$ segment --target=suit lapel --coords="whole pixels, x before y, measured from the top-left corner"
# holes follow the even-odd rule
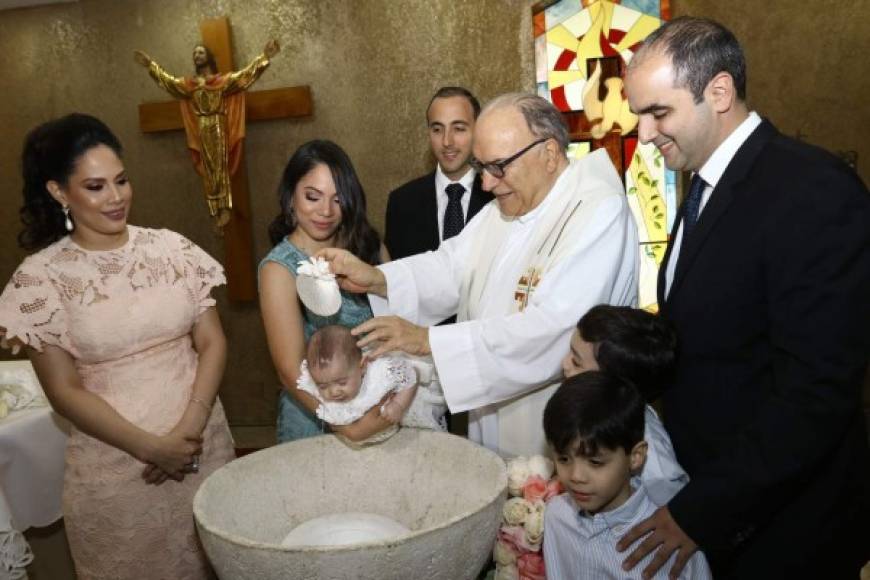
[[[491,196],[487,195],[482,189],[482,181],[480,175],[475,175],[470,200],[468,214],[466,221],[467,224],[491,199]]]
[[[677,260],[674,276],[667,299],[668,303],[678,291],[688,271],[697,257],[700,250],[720,219],[727,211],[733,201],[737,187],[745,178],[763,148],[772,136],[776,134],[776,130],[768,121],[763,121],[737,151],[714,189],[708,202],[704,208],[695,227],[690,236],[682,238],[679,255],[672,257]],[[659,291],[663,290],[664,279],[660,274],[659,283]],[[683,208],[681,207],[678,217],[682,218]]]
[[[663,309],[666,303],[665,296],[665,290],[667,283],[666,278],[666,274],[670,260],[676,258],[673,253],[675,235],[681,225],[685,211],[685,205],[683,202],[677,210],[671,235],[661,264],[658,271],[657,282],[657,299],[660,309]]]

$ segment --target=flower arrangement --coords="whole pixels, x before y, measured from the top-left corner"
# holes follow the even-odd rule
[[[543,536],[545,503],[563,491],[560,482],[554,476],[554,466],[552,460],[539,455],[529,457],[516,457],[507,463],[509,498],[503,507],[503,516],[493,553],[493,559],[496,565],[495,580],[545,580],[544,560],[541,551]]]

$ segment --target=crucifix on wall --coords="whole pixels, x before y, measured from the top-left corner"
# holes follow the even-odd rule
[[[194,78],[174,78],[161,69],[144,53],[136,51],[136,61],[146,67],[160,86],[181,100],[157,103],[144,103],[139,106],[140,127],[143,133],[184,129],[196,169],[202,176],[208,210],[225,240],[225,261],[229,299],[236,301],[248,301],[256,298],[249,199],[243,149],[245,119],[260,120],[301,117],[312,114],[312,104],[309,87],[303,86],[244,92],[268,66],[268,59],[279,51],[276,40],[269,42],[260,56],[242,70],[234,73],[229,22],[226,16],[201,23],[202,44],[194,48],[194,62],[197,72]]]

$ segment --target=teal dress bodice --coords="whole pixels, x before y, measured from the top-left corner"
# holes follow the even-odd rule
[[[341,290],[342,305],[337,314],[328,317],[320,316],[308,310],[300,300],[299,304],[303,314],[303,328],[304,338],[307,343],[313,333],[324,326],[336,324],[352,328],[371,318],[372,312],[367,299],[364,295],[351,294]],[[279,443],[316,435],[324,432],[324,427],[318,419],[299,405],[285,389],[281,389],[278,405],[277,438]],[[268,262],[275,262],[285,267],[295,278],[300,261],[306,260],[310,257],[285,238],[273,248],[260,263],[259,268]]]

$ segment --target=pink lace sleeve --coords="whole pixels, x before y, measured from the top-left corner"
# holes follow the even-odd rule
[[[14,273],[0,296],[0,335],[4,335],[4,342],[12,346],[18,341],[41,352],[45,344],[60,347],[74,355],[68,331],[67,315],[56,290],[43,267],[33,256],[24,261]]]
[[[169,241],[169,248],[178,254],[172,258],[174,262],[179,260],[183,263],[185,279],[193,294],[198,306],[198,315],[215,305],[215,301],[211,296],[211,289],[226,283],[223,266],[198,246],[180,234],[167,230],[162,230]]]

